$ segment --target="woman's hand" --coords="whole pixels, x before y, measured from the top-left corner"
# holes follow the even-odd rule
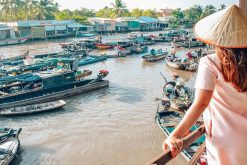
[[[178,138],[177,137],[173,135],[174,136],[169,136],[163,143],[162,149],[166,152],[168,150],[168,146],[170,148],[171,152],[173,158],[177,156],[181,151],[183,146],[183,141]]]

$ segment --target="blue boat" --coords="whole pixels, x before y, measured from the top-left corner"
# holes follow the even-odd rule
[[[16,76],[11,76],[0,78],[0,110],[3,109],[21,106],[52,101],[91,91],[108,86],[109,86],[109,81],[102,79],[108,75],[108,71],[102,70],[95,79],[77,79],[75,71],[53,72],[41,72],[36,75],[30,73]]]
[[[78,66],[82,66],[95,63],[106,60],[108,58],[105,56],[91,56],[87,57],[81,60],[78,64]]]

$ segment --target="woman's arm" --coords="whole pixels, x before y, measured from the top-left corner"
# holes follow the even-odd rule
[[[213,91],[207,90],[197,89],[196,91],[195,100],[190,108],[180,123],[172,133],[163,144],[163,149],[166,150],[168,146],[171,150],[173,156],[175,157],[180,151],[182,147],[182,141],[180,140],[195,123],[209,104],[212,97]]]

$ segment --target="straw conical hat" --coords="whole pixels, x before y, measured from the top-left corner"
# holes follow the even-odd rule
[[[229,48],[247,48],[247,15],[240,8],[235,5],[234,5],[208,16],[201,20],[195,25],[194,30],[195,35],[197,39],[208,44],[220,47]]]

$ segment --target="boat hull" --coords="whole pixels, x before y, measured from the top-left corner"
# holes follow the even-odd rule
[[[148,56],[143,56],[143,59],[145,62],[155,62],[164,59],[167,55],[157,55],[156,57],[153,57],[149,55]],[[145,57],[147,57],[146,59]],[[149,57],[148,56],[149,56]]]
[[[44,103],[32,105],[17,107],[8,109],[1,111],[0,112],[1,115],[4,116],[8,116],[25,115],[37,113],[45,112],[50,111],[61,108],[66,105],[66,102],[62,100],[58,100],[58,101]]]
[[[87,80],[87,84],[80,84],[80,82],[72,84],[67,87],[66,85],[58,87],[59,89],[53,88],[54,89],[37,90],[37,89],[32,91],[32,92],[20,94],[17,96],[12,96],[1,98],[0,99],[1,103],[0,106],[0,110],[19,106],[23,106],[32,104],[41,103],[58,100],[61,99],[88,92],[92,91],[109,86],[109,81],[105,80],[99,80],[101,81],[92,82],[95,80]],[[57,90],[61,91],[59,91],[55,92]],[[65,90],[61,90],[60,90],[61,89],[63,89]]]

